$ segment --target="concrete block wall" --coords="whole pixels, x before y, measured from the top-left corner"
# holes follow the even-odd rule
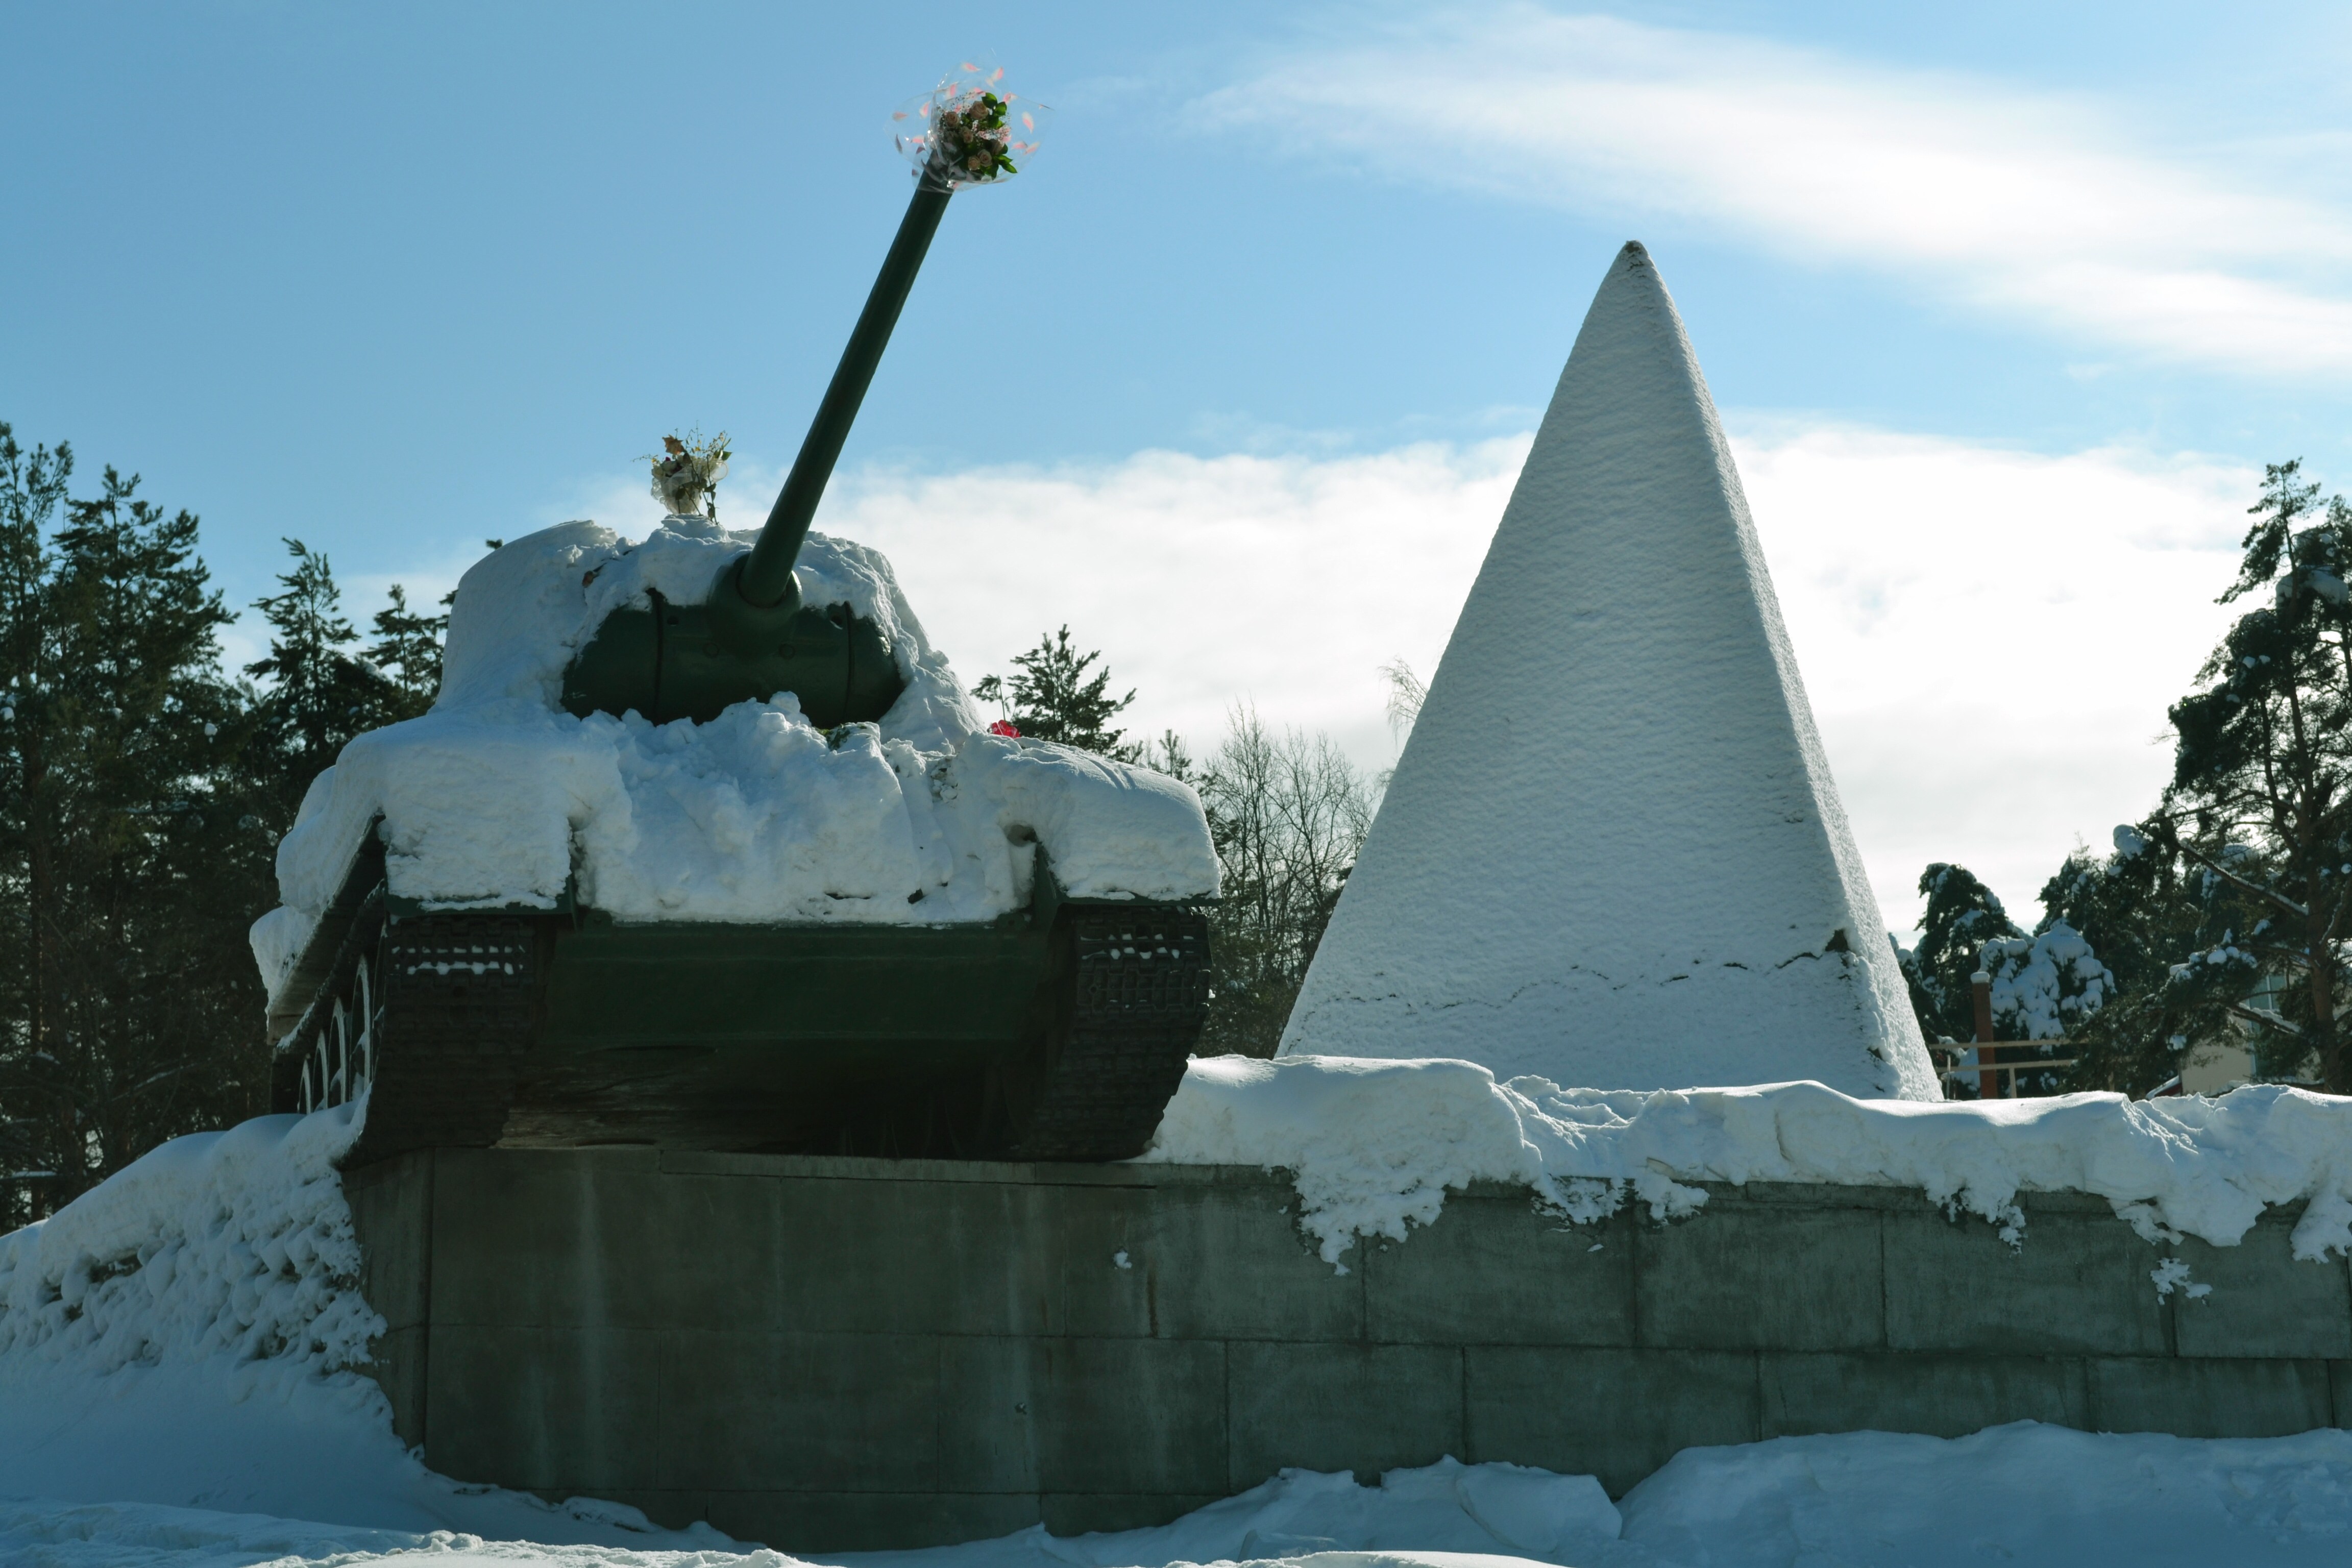
[[[997,1535],[1041,1521],[1059,1533],[1160,1522],[1296,1466],[1360,1474],[1453,1456],[1595,1474],[1620,1494],[1682,1447],[1863,1427],[1954,1436],[2022,1417],[2094,1429],[2263,1436],[2352,1422],[2352,1281],[2343,1261],[2294,1262],[2289,1212],[2269,1214],[2239,1247],[2178,1247],[2210,1297],[2158,1299],[2150,1276],[2163,1256],[2091,1197],[2029,1194],[2023,1247],[1895,1188],[1717,1185],[1698,1217],[1660,1228],[1629,1210],[1597,1226],[1568,1227],[1512,1187],[1450,1194],[1440,1220],[1403,1243],[1360,1243],[1338,1274],[1302,1238],[1287,1178],[1236,1168],[1013,1166],[605,1150],[426,1152],[347,1174],[372,1301],[389,1321],[375,1366],[403,1434],[443,1473],[542,1492],[620,1499],[674,1526],[703,1518],[740,1537],[814,1551],[922,1545]]]

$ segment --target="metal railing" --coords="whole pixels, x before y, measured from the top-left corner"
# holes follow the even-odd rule
[[[1995,1039],[1990,974],[1980,971],[1970,975],[1975,1040],[1965,1044],[1938,1042],[1929,1047],[1941,1079],[1949,1083],[1977,1082],[1979,1099],[2015,1098],[2018,1094],[2017,1075],[2021,1072],[2059,1071],[2074,1067],[2074,1058],[2055,1054],[2070,1048],[2070,1042],[2063,1038],[2030,1041],[2002,1041]],[[2003,1051],[2032,1051],[2030,1056],[2002,1061],[1999,1054]],[[1961,1058],[1974,1053],[1976,1060],[1965,1064]]]
[[[299,1105],[303,1113],[354,1100],[373,1077],[375,1038],[381,1012],[374,1003],[371,954],[356,965],[352,996],[336,1000],[330,1018],[320,1028],[301,1069]]]
[[[2037,1055],[2006,1062],[1988,1054],[2008,1049],[2070,1048],[2070,1041],[2061,1039],[2038,1041],[1974,1042],[1964,1044],[1933,1044],[1928,1047],[1944,1080],[1959,1083],[1977,1082],[1980,1098],[2013,1098],[2017,1096],[2016,1075],[2021,1072],[2053,1071],[2074,1068],[2075,1058]],[[1971,1052],[1977,1055],[1974,1063],[1962,1060]],[[2005,1086],[2001,1081],[2001,1075],[2009,1075]]]

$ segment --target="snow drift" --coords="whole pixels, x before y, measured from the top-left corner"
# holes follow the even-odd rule
[[[1068,893],[1081,897],[1181,898],[1215,892],[1218,865],[1191,787],[1152,772],[1048,743],[990,735],[875,551],[811,533],[797,568],[807,604],[848,603],[888,635],[908,686],[879,725],[850,725],[830,736],[810,725],[792,695],[732,706],[710,724],[562,712],[557,700],[562,672],[610,612],[652,592],[695,604],[756,536],[675,515],[634,547],[594,522],[570,522],[505,544],[464,574],[451,615],[442,691],[430,714],[358,736],[312,784],[277,858],[282,906],[255,924],[251,944],[273,999],[379,815],[390,894],[434,908],[554,907],[566,891],[623,921],[827,921],[918,924],[990,920],[1028,899],[1039,845]]]
[[[1643,247],[1628,244],[1600,288],[1286,1028],[1285,1053],[1475,1059],[1501,1072],[1618,1089],[1813,1079],[1853,1095],[1938,1099],[1937,1082],[1827,765],[1727,445],[1674,304]]]
[[[1503,1466],[1440,1465],[1391,1472],[1371,1487],[1342,1476],[1295,1470],[1160,1528],[1059,1538],[1036,1528],[995,1540],[918,1552],[805,1556],[709,1543],[689,1552],[495,1541],[446,1531],[411,1532],[133,1503],[76,1506],[28,1500],[0,1500],[0,1558],[68,1568],[229,1568],[295,1559],[361,1566],[425,1560],[446,1568],[793,1568],[803,1562],[862,1568],[1148,1568],[1222,1562],[1295,1568],[1505,1568],[1534,1561],[1595,1568],[1827,1568],[1831,1564],[1901,1563],[1912,1568],[1974,1568],[1989,1561],[2032,1568],[2128,1562],[2137,1568],[2335,1568],[2352,1532],[2352,1434],[2331,1430],[2254,1441],[2095,1434],[2022,1422],[1953,1440],[1865,1432],[1684,1451],[1611,1509],[1590,1480]]]
[[[1347,1474],[1289,1468],[1258,1486],[1192,1512],[1165,1526],[1055,1538],[1038,1526],[992,1542],[917,1551],[831,1554],[819,1560],[858,1568],[1128,1568],[1133,1564],[1235,1563],[1268,1559],[1306,1559],[1339,1552],[1447,1552],[1571,1563],[1605,1549],[1621,1534],[1622,1518],[1596,1479],[1507,1464],[1464,1465],[1450,1458],[1430,1466],[1390,1470],[1370,1488]]]
[[[349,1106],[314,1117],[261,1117],[222,1133],[190,1135],[162,1145],[47,1219],[0,1237],[0,1389],[53,1368],[102,1378],[123,1371],[214,1362],[238,1368],[251,1393],[282,1395],[291,1384],[364,1361],[367,1342],[383,1324],[356,1292],[361,1256],[332,1162],[350,1145],[356,1121]]]
[[[334,1163],[358,1136],[360,1105],[343,1105],[306,1117],[271,1116],[164,1143],[48,1218],[0,1237],[0,1492],[94,1504],[121,1501],[239,1510],[402,1531],[460,1530],[550,1541],[698,1545],[725,1539],[705,1528],[683,1533],[657,1530],[633,1508],[579,1500],[558,1507],[524,1495],[457,1484],[430,1472],[397,1441],[383,1393],[358,1371],[383,1321],[359,1294],[360,1250]]]

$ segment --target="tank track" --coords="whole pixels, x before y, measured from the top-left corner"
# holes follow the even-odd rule
[[[1208,923],[1202,910],[1182,905],[1064,905],[1055,924],[1058,961],[1040,989],[1039,1033],[1033,1048],[1000,1065],[986,1093],[979,1083],[923,1110],[924,1130],[842,1128],[842,1153],[1094,1163],[1134,1157],[1150,1142],[1203,1026],[1208,992]],[[467,911],[385,917],[380,886],[363,900],[296,1037],[306,1041],[340,1002],[357,1007],[361,970],[373,978],[373,1045],[366,1123],[349,1162],[363,1164],[424,1147],[489,1147],[503,1141],[530,1065],[544,982],[558,933],[547,918]],[[280,1057],[277,1110],[296,1110],[299,1051]],[[733,1147],[727,1131],[688,1125],[667,1130],[687,1147]]]
[[[384,930],[380,957],[385,1027],[362,1135],[352,1162],[366,1163],[429,1145],[486,1147],[499,1142],[520,1065],[533,1037],[539,973],[546,946],[540,921],[519,916],[427,914],[394,919]]]
[[[1194,909],[1175,905],[1066,906],[1073,980],[1066,1012],[1006,1152],[1009,1159],[1042,1161],[1108,1161],[1141,1154],[1155,1132],[1203,1026],[1208,993],[1208,929],[1205,915]]]

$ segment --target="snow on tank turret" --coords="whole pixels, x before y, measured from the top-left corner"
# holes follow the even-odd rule
[[[726,457],[721,443],[669,442],[653,478],[672,512],[635,544],[593,522],[569,522],[503,545],[465,574],[452,608],[441,693],[427,715],[358,736],[312,784],[277,858],[282,904],[253,928],[277,1055],[276,1110],[368,1100],[357,1163],[421,1147],[640,1142],[701,1149],[1076,1160],[1128,1158],[1148,1143],[1201,1028],[1215,858],[1198,798],[1178,780],[1065,747],[992,732],[916,618],[878,552],[807,530],[929,238],[954,187],[1010,173],[1012,105],[987,81],[950,79],[919,112],[918,193],[791,476],[763,529],[731,533],[703,510]]]

